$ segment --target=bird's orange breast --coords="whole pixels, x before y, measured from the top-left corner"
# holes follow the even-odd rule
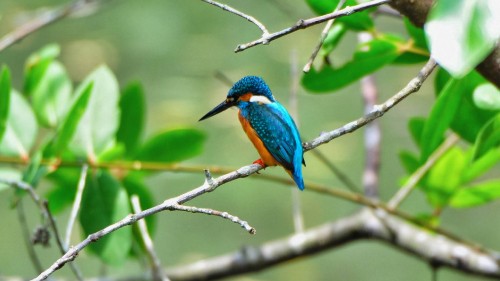
[[[258,152],[263,162],[266,166],[275,166],[279,164],[275,159],[270,153],[261,140],[255,131],[251,126],[249,122],[241,115],[241,112],[238,113],[239,120],[241,124],[243,129],[250,140],[251,141]]]

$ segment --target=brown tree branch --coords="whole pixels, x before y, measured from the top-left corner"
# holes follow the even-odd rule
[[[235,252],[185,265],[166,269],[167,275],[173,280],[208,280],[232,276],[262,270],[293,259],[314,254],[360,240],[377,240],[390,244],[435,266],[443,266],[467,273],[496,279],[500,278],[500,266],[499,253],[482,251],[468,245],[464,245],[445,236],[424,230],[400,218],[380,210],[363,209],[363,210],[351,216],[310,229],[303,233],[295,234],[285,238],[265,243],[259,246],[247,246]]]

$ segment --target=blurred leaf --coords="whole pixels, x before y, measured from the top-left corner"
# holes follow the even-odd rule
[[[10,99],[11,85],[10,70],[5,66],[3,66],[0,75],[0,143],[3,137],[6,130],[9,113]]]
[[[344,24],[340,23],[335,23],[329,31],[321,47],[321,53],[323,57],[326,56],[332,52],[337,46],[340,41],[343,37],[347,30]]]
[[[403,20],[406,29],[408,33],[414,41],[414,45],[418,47],[428,51],[427,42],[427,38],[426,38],[424,30],[413,25],[410,20],[406,17],[404,17]]]
[[[145,106],[144,93],[141,84],[137,82],[131,84],[126,87],[121,96],[119,105],[121,111],[120,122],[116,137],[117,141],[124,144],[128,155],[132,155],[139,143],[143,130],[145,111]]]
[[[126,191],[107,171],[98,171],[93,175],[88,175],[82,199],[80,215],[79,217],[83,230],[85,236],[89,235],[102,229],[122,219],[130,213],[129,203]],[[88,248],[99,256],[105,263],[113,265],[122,265],[128,256],[131,246],[132,232],[130,227],[124,227],[102,238],[95,243],[90,244]]]
[[[427,159],[442,142],[444,139],[444,134],[449,127],[452,121],[455,116],[461,100],[461,93],[459,90],[461,86],[460,80],[450,79],[439,95],[431,111],[430,115],[425,124],[421,138],[421,163],[424,163]]]
[[[496,112],[479,109],[474,103],[472,96],[475,88],[479,85],[486,83],[486,80],[480,75],[474,71],[460,80],[460,87],[458,87],[456,94],[461,96],[460,104],[451,124],[451,129],[461,137],[471,143],[474,143],[477,136],[480,130],[484,125],[487,122],[496,115]],[[442,88],[452,77],[441,68],[436,75],[435,86],[436,92],[439,96],[443,92]]]
[[[41,165],[42,158],[42,154],[41,151],[36,151],[32,157],[31,156],[30,162],[28,166],[24,172],[23,175],[22,181],[27,183],[34,187],[38,185],[39,180],[45,175],[47,171],[46,167]]]
[[[29,96],[31,95],[33,91],[38,85],[46,71],[49,66],[52,62],[60,53],[60,47],[56,44],[50,44],[33,54],[29,57],[26,63],[25,70],[24,93]]]
[[[176,129],[167,131],[159,134],[147,140],[145,144],[139,149],[135,160],[144,161],[171,163],[177,162],[191,158],[201,153],[202,151],[202,145],[205,139],[205,135],[200,131],[190,128],[185,128],[181,129]]]
[[[464,173],[462,177],[464,183],[467,183],[480,176],[490,170],[494,166],[500,162],[500,148],[497,148],[492,149],[488,150],[485,154],[471,163]]]
[[[392,63],[397,64],[413,64],[425,62],[429,60],[429,56],[412,52],[413,51],[405,51],[392,62]]]
[[[415,154],[404,150],[399,153],[399,157],[402,164],[408,174],[412,174],[413,173],[419,168],[420,164],[418,157]]]
[[[426,118],[420,117],[414,117],[409,120],[408,125],[409,130],[413,140],[417,145],[420,149],[421,145],[422,135],[423,134],[426,122]]]
[[[496,199],[500,198],[500,180],[493,180],[485,182],[476,184],[470,186],[461,188],[455,195],[451,198],[450,205],[457,208],[471,207],[481,205],[492,201]]]
[[[454,76],[458,78],[462,77],[469,72],[490,53],[500,35],[500,6],[497,0],[439,0],[432,8],[429,14],[425,28],[431,51],[433,56],[439,64]]]
[[[70,144],[70,149],[78,156],[85,156],[90,159],[97,159],[98,155],[114,142],[114,137],[118,128],[120,115],[118,104],[119,94],[118,84],[112,72],[105,66],[101,66],[92,72],[77,89],[77,97],[79,97],[82,93],[88,89],[90,83],[93,83],[92,92],[87,108],[79,123],[74,136]]]
[[[434,207],[442,207],[447,205],[450,198],[462,183],[461,180],[461,176],[464,172],[464,168],[466,167],[467,159],[462,150],[456,147],[453,147],[437,161],[428,173],[425,181],[423,184],[423,189],[426,194],[429,201]]]
[[[491,149],[496,148],[500,146],[500,113],[487,123],[485,125],[481,130],[476,141],[474,145],[474,153],[473,160],[479,159],[481,157],[485,154]]]
[[[68,207],[71,206],[75,198],[77,189],[78,181],[80,176],[81,170],[72,168],[59,168],[54,172],[49,174],[47,177],[53,184],[52,188],[48,191],[47,197],[49,204],[51,212],[55,214],[59,213]]]
[[[336,90],[346,86],[390,63],[400,55],[399,51],[395,42],[388,38],[377,39],[358,45],[352,60],[348,62],[339,68],[326,67],[318,72],[313,69],[308,73],[304,74],[302,81],[303,86],[309,91],[317,93],[322,93]]]
[[[41,124],[48,127],[54,127],[61,122],[61,119],[66,112],[68,103],[70,100],[72,89],[72,84],[63,66],[58,62],[54,61],[49,64],[46,70],[32,91],[32,99],[33,107],[40,123]]]
[[[53,139],[53,144],[50,148],[50,154],[59,155],[66,150],[69,144],[75,133],[77,127],[81,119],[84,114],[89,103],[90,98],[93,92],[93,81],[87,84],[85,89],[77,96],[64,120],[63,119],[62,124],[54,140]]]
[[[473,93],[473,100],[475,105],[479,108],[485,110],[491,110],[500,111],[500,90],[490,83],[487,83],[477,86]]]
[[[374,10],[372,9],[366,10],[351,14],[352,15],[341,17],[336,19],[337,22],[341,22],[345,24],[348,28],[359,31],[368,30],[373,28],[374,24],[369,14],[369,10]],[[319,15],[327,14],[333,12],[337,6],[340,0],[308,0],[306,1],[313,11]],[[360,4],[355,0],[347,0],[344,6],[354,6]]]
[[[22,177],[21,172],[18,170],[12,168],[6,167],[1,167],[0,170],[0,178],[4,179],[5,180],[20,181]],[[10,186],[4,183],[0,183],[0,192],[1,192],[10,188]]]
[[[5,155],[14,156],[19,156],[24,159],[29,159],[29,152],[34,144],[38,128],[34,114],[30,106],[24,98],[16,91],[12,91],[10,94],[10,104],[9,106],[10,110],[7,122],[6,130],[3,138],[0,144],[0,153]]]

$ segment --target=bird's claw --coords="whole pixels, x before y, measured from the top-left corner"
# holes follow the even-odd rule
[[[263,159],[258,159],[254,161],[253,164],[257,164],[261,166],[262,168],[266,168],[267,167],[262,160]]]

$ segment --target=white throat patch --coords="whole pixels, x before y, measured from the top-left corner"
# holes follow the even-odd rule
[[[252,96],[249,101],[252,102],[256,102],[262,104],[270,104],[272,103],[267,97],[258,95],[259,96],[253,95]]]

